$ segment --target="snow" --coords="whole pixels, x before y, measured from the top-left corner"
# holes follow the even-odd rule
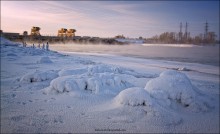
[[[49,57],[43,57],[36,63],[53,63],[50,59]]]
[[[59,76],[63,76],[72,75],[77,75],[82,74],[87,72],[87,68],[78,68],[76,69],[62,69],[62,70],[58,72]]]
[[[32,43],[25,48],[20,44],[9,41],[1,37],[1,133],[103,133],[107,132],[112,133],[209,133],[219,133],[219,67],[215,66],[192,63],[145,59],[106,54],[85,53],[52,51],[52,50],[47,51],[39,48],[32,48]]]
[[[0,37],[0,41],[2,45],[9,46],[20,46],[21,44],[14,42],[13,42],[2,37]]]
[[[45,72],[39,71],[38,70],[33,73],[29,73],[24,75],[20,80],[22,82],[28,82],[30,83],[35,82],[39,82],[49,80],[51,80],[57,77],[58,76],[56,72],[54,71],[47,71]]]
[[[188,107],[194,111],[197,111],[201,110],[206,111],[207,107],[211,107],[206,103],[208,102],[198,101],[198,99],[201,95],[200,94],[202,93],[198,93],[197,89],[192,85],[190,79],[183,73],[172,70],[168,70],[170,71],[165,71],[161,73],[159,77],[152,79],[148,81],[145,87],[145,90],[148,91],[151,96],[159,101],[164,107],[164,105],[170,107],[171,107],[172,102],[178,103],[184,107]]]
[[[123,105],[136,106],[151,106],[153,104],[152,101],[152,100],[150,96],[147,91],[146,92],[143,88],[137,87],[133,87],[125,89],[118,94],[115,99],[116,102]]]
[[[60,93],[73,91],[80,90],[86,90],[96,94],[103,94],[101,93],[110,94],[114,94],[122,90],[123,89],[132,85],[127,81],[121,77],[121,75],[113,73],[119,71],[114,68],[110,68],[109,66],[105,65],[101,65],[99,66],[89,66],[87,71],[85,71],[85,69],[78,70],[80,69],[74,70],[67,70],[59,72],[59,73],[61,77],[58,77],[58,78],[51,81],[49,89],[45,89],[45,93],[54,92]],[[68,76],[67,72],[71,72]],[[83,74],[79,75],[82,71]]]

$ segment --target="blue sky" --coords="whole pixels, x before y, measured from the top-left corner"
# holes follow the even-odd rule
[[[219,38],[219,1],[1,1],[1,27],[2,31],[23,33],[26,29],[29,33],[32,26],[37,26],[41,27],[41,34],[56,35],[59,28],[66,28],[68,29],[73,28],[77,30],[76,35],[83,36],[113,37],[119,34],[123,34],[127,37],[131,37],[135,38],[140,36],[145,37],[150,37],[163,32],[179,32],[179,26],[181,21],[185,26],[185,22],[189,23],[188,31],[191,32],[192,37],[200,33],[204,33],[204,24],[207,19],[209,26],[209,31],[215,31]]]

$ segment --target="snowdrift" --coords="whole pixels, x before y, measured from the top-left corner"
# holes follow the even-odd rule
[[[109,94],[115,94],[128,87],[130,87],[133,85],[132,84],[122,79],[121,78],[119,75],[111,73],[98,73],[93,75],[82,74],[84,75],[75,76],[73,75],[69,76],[65,76],[59,77],[51,81],[50,86],[46,89],[45,89],[44,93],[51,93],[49,92],[56,93],[60,93],[72,91],[89,91],[96,94],[102,94],[100,93]]]
[[[87,68],[79,68],[77,69],[62,69],[62,70],[58,72],[59,76],[63,76],[74,75],[78,75],[83,74],[87,72]]]
[[[128,69],[120,67],[102,64],[97,64],[99,65],[91,65],[85,68],[71,69],[63,69],[57,73],[61,76],[57,78],[52,81],[51,80],[50,87],[49,87],[43,92],[48,93],[60,93],[74,91],[79,91],[86,90],[96,94],[106,93],[109,94],[116,94],[120,92],[120,91],[129,87],[135,86],[135,84],[131,84],[138,81],[137,79],[139,78],[154,77],[154,76],[147,74],[140,74]]]
[[[49,57],[40,57],[42,58],[38,61],[36,62],[39,63],[43,63],[41,64],[46,63],[48,64],[49,63],[53,63],[50,59]]]
[[[208,104],[208,100],[204,100],[201,93],[198,93],[197,89],[191,84],[191,82],[188,77],[184,74],[176,71],[170,70],[169,71],[165,71],[161,73],[159,77],[151,80],[147,82],[145,89],[145,90],[149,92],[150,96],[154,98],[163,106],[173,108],[176,106],[173,104],[179,104],[183,106],[188,108],[193,111],[207,111],[210,106],[210,104]]]
[[[0,37],[1,45],[10,46],[18,46],[22,44],[14,42],[13,42],[9,40],[4,38],[5,37]]]
[[[30,83],[35,82],[39,82],[49,80],[51,80],[57,77],[57,75],[58,77],[57,72],[53,71],[47,71],[45,72],[39,71],[38,70],[33,73],[29,73],[25,75],[22,77],[21,77],[20,81],[22,82],[26,82]]]
[[[115,97],[115,101],[120,104],[124,105],[135,106],[152,106],[153,102],[152,103],[152,99],[146,90],[143,89],[145,88],[135,87],[131,87],[133,88],[128,88],[122,91]]]

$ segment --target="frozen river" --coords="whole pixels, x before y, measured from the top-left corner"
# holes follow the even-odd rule
[[[58,51],[80,52],[95,53],[110,54],[127,56],[132,57],[136,57],[150,59],[156,59],[163,60],[176,61],[194,63],[199,63],[203,64],[219,66],[219,45],[213,46],[206,46],[184,45],[146,45],[96,45],[92,45],[64,44],[59,44],[55,45],[50,45],[50,49]]]

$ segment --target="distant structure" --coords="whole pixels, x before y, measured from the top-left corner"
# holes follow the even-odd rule
[[[209,28],[208,23],[206,19],[205,27],[204,40],[208,39],[207,38],[208,32],[208,26]]]
[[[185,40],[189,39],[188,38],[188,23],[186,21],[185,32]]]
[[[113,38],[102,38],[96,37],[82,36],[84,37],[79,36],[75,36],[76,29],[71,29],[61,28],[58,32],[57,36],[49,36],[41,35],[40,32],[40,27],[33,26],[31,29],[31,31],[29,35],[27,31],[25,31],[21,34],[17,33],[11,33],[3,32],[1,29],[1,36],[13,41],[23,42],[28,42],[40,44],[38,46],[39,48],[41,43],[43,47],[44,48],[45,48],[45,44],[43,43],[47,42],[50,43],[61,42],[65,44],[66,40],[68,42],[73,41],[71,42],[82,43],[90,43],[95,44],[99,43],[104,44],[119,44],[121,45],[126,43],[120,42],[118,41]],[[123,35],[121,36],[118,37],[126,38]],[[36,47],[34,45],[32,46]],[[48,48],[49,50],[49,45]]]
[[[75,35],[76,30],[74,29],[69,29],[66,33],[67,37],[74,37]]]
[[[75,29],[71,29],[67,30],[66,28],[60,28],[62,29],[58,30],[58,37],[74,37],[75,35],[76,30]]]
[[[116,39],[120,38],[121,39],[125,39],[124,35],[119,35],[115,36]]]
[[[31,36],[40,36],[40,27],[37,27],[33,26],[31,30]]]
[[[183,36],[182,31],[182,23],[181,21],[180,26],[179,39],[180,42],[182,42],[182,34]]]
[[[4,37],[9,39],[12,40],[17,39],[21,39],[22,37],[18,34],[20,33],[16,33],[4,32],[1,30],[0,33],[1,31],[1,36],[5,36]]]
[[[28,36],[28,32],[26,31],[24,31],[23,34],[23,36]]]
[[[60,28],[62,29],[58,30],[58,35],[56,36],[61,37],[66,37],[66,35],[67,29],[65,28]]]

